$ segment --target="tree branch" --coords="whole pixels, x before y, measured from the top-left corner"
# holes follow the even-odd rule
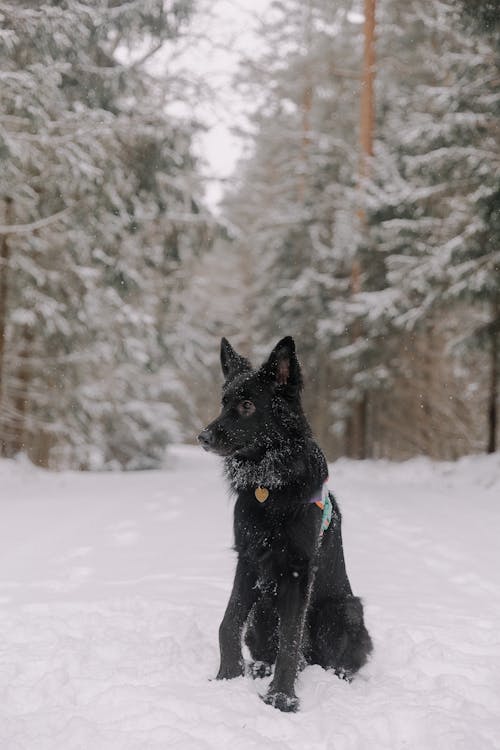
[[[44,227],[56,221],[57,221],[70,212],[71,208],[65,208],[63,210],[49,216],[40,219],[30,223],[24,224],[0,225],[0,235],[6,235],[28,233]]]

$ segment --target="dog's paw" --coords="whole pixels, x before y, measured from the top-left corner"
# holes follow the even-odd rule
[[[250,676],[255,679],[258,678],[262,678],[270,676],[272,671],[272,666],[266,662],[260,661],[256,661],[249,663],[247,669]]]
[[[268,691],[265,695],[261,696],[262,700],[267,704],[272,706],[284,712],[297,712],[299,708],[299,699],[294,695],[288,695],[282,692],[272,691]]]
[[[334,670],[336,676],[340,679],[346,682],[351,683],[354,677],[354,673],[350,669],[343,667],[336,667]]]
[[[242,676],[244,673],[244,667],[241,663],[236,665],[221,665],[218,673],[216,677],[217,680],[224,680],[233,679]]]

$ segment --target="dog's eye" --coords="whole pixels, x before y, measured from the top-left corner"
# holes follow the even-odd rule
[[[248,400],[244,400],[238,404],[237,408],[238,412],[241,416],[249,416],[255,412],[255,406],[252,402]]]

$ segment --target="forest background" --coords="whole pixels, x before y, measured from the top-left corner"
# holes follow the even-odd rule
[[[239,2],[254,31],[254,46],[212,36],[217,5],[187,0],[55,0],[44,2],[0,1],[0,456],[11,457],[23,452],[37,465],[59,469],[135,469],[161,466],[169,442],[190,441],[217,410],[219,384],[218,344],[221,334],[257,362],[282,334],[295,336],[306,379],[305,403],[314,432],[330,457],[402,459],[422,453],[442,460],[497,449],[500,315],[500,14],[496,0],[278,0],[258,9]],[[200,113],[229,94],[243,104],[233,123],[242,154],[216,208],[207,191],[211,178],[196,143],[208,124]],[[225,44],[240,58],[231,84],[217,84],[189,59]]]

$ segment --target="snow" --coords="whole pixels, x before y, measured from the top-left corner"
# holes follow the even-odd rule
[[[269,680],[213,681],[218,665],[217,631],[231,586],[234,561],[231,545],[231,506],[218,460],[194,447],[173,448],[166,471],[113,474],[47,473],[22,462],[0,461],[0,696],[0,747],[4,750],[166,750],[230,750],[392,750],[486,750],[500,747],[500,671],[499,598],[500,456],[466,458],[453,465],[418,459],[401,464],[340,461],[330,467],[330,484],[338,496],[343,512],[347,563],[354,590],[364,598],[367,623],[376,645],[372,660],[350,686],[318,667],[309,667],[299,676],[297,690],[303,710],[295,715],[281,714],[258,699]]]

